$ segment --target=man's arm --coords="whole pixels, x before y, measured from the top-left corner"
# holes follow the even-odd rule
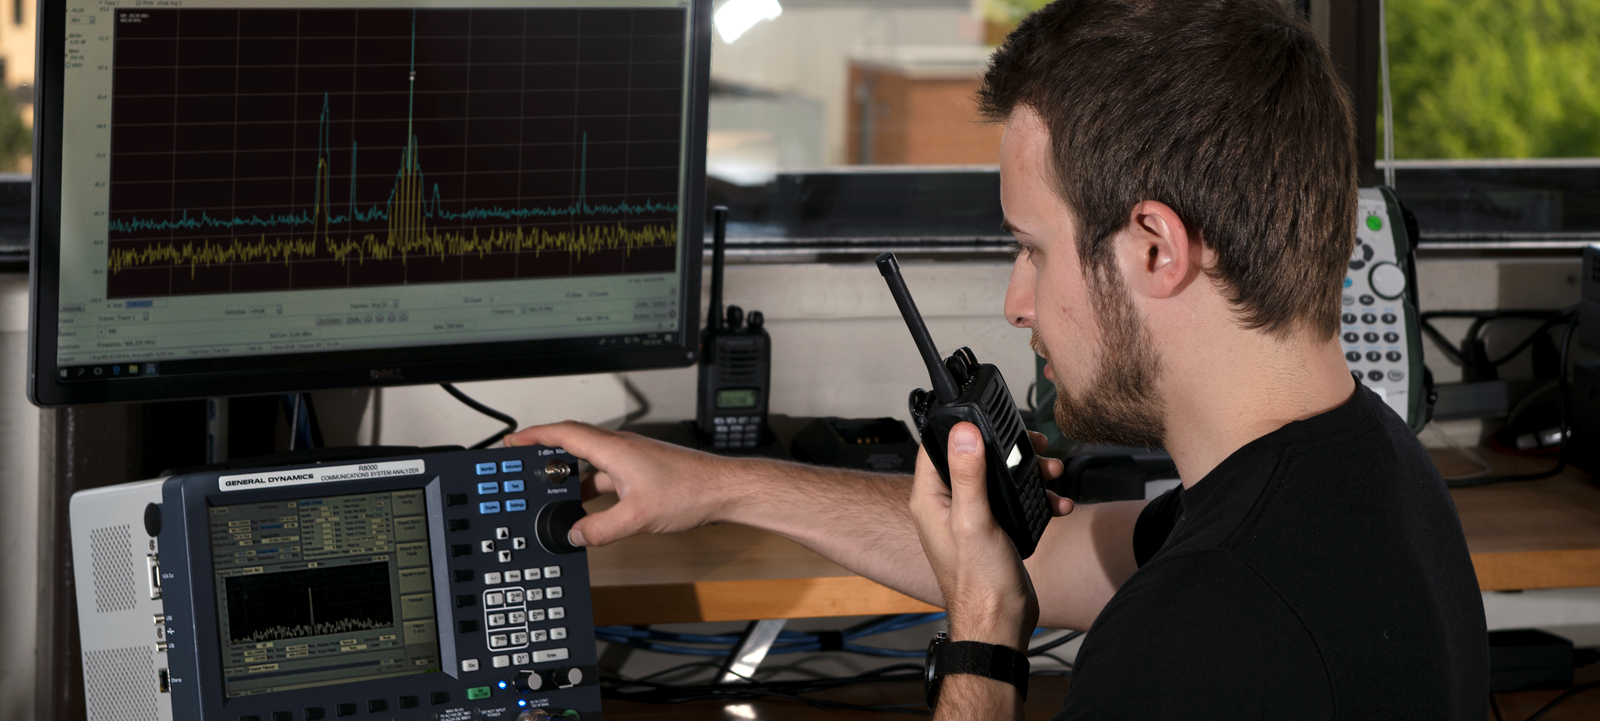
[[[570,422],[526,429],[506,438],[509,447],[538,444],[563,448],[593,465],[597,472],[588,483],[594,492],[618,494],[617,505],[579,520],[572,540],[579,545],[597,546],[642,533],[673,533],[712,523],[737,523],[784,535],[855,573],[930,604],[946,606],[917,535],[908,508],[912,484],[911,477],[833,469],[761,459],[719,457],[628,434]],[[1084,630],[1134,568],[1131,545],[1133,523],[1143,502],[1084,505],[1068,517],[1053,519],[1028,566],[1037,580],[1043,625]],[[1061,473],[1060,462],[1046,459],[1048,477]]]

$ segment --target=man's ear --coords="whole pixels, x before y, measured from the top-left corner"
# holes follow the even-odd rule
[[[1175,211],[1164,203],[1146,200],[1139,203],[1130,212],[1128,224],[1118,238],[1118,257],[1131,292],[1155,299],[1170,298],[1183,290],[1198,274],[1201,249],[1197,237],[1193,237]]]

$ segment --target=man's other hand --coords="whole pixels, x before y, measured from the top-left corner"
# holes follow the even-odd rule
[[[1038,617],[1038,605],[1033,586],[1014,545],[992,516],[987,496],[984,451],[978,429],[970,423],[960,423],[951,430],[947,452],[952,484],[947,489],[925,451],[919,454],[910,505],[923,549],[938,579],[949,616],[951,639],[979,641],[1024,650]],[[1072,502],[1050,494],[1053,516],[1067,515],[1072,510]]]
[[[724,458],[645,438],[634,433],[610,431],[586,424],[571,421],[525,429],[504,438],[506,447],[536,445],[559,447],[591,464],[596,472],[583,480],[584,500],[603,493],[617,493],[618,504],[580,519],[569,534],[569,540],[576,546],[601,546],[636,534],[679,532],[722,520],[733,499],[722,491],[729,488]]]

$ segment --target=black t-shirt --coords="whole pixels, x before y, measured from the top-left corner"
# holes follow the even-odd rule
[[[1484,719],[1488,693],[1488,652],[1481,596],[1459,521],[1445,484],[1411,431],[1372,391],[1360,386],[1345,405],[1318,416],[1289,424],[1238,449],[1191,489],[1171,491],[1147,505],[1134,530],[1138,570],[1113,597],[1092,626],[1081,649],[1060,719]]]

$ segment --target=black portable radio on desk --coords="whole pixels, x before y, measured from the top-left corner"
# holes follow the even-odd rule
[[[210,471],[80,492],[70,504],[88,714],[94,719],[192,719],[210,721],[316,721],[350,716],[425,721],[600,719],[600,702],[586,553],[567,542],[566,533],[582,515],[575,459],[560,449],[533,446],[234,471]]]

